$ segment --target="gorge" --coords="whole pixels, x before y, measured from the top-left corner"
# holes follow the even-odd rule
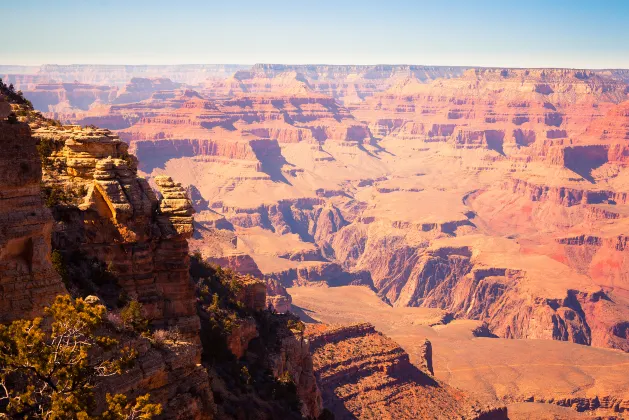
[[[434,66],[353,66],[258,64],[198,66],[44,66],[29,69],[0,66],[0,76],[15,89],[3,88],[0,105],[0,294],[2,323],[41,315],[55,295],[94,296],[115,315],[130,301],[140,302],[151,332],[176,330],[180,338],[161,347],[141,334],[125,333],[124,339],[140,350],[136,368],[98,385],[136,397],[147,392],[163,406],[165,418],[406,418],[623,418],[629,411],[629,323],[628,194],[629,84],[624,72],[603,70],[486,68]]]

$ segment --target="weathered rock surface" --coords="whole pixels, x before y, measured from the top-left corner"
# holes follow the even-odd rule
[[[328,329],[320,324],[312,325],[308,338],[313,356],[315,370],[322,390],[324,404],[340,419],[361,418],[507,418],[507,411],[505,407],[494,407],[478,403],[469,398],[462,393],[435,380],[431,375],[421,371],[410,363],[409,355],[392,340],[375,330],[374,325],[362,324]]]
[[[77,189],[81,192],[86,191],[85,196],[76,198],[83,201],[73,207],[55,206],[54,213],[58,221],[53,237],[53,245],[67,254],[78,252],[102,262],[116,276],[118,284],[128,296],[134,297],[143,304],[149,318],[156,327],[178,326],[184,333],[194,336],[198,333],[198,320],[194,304],[194,289],[188,278],[188,240],[192,235],[192,206],[183,188],[167,177],[155,178],[161,196],[158,200],[146,180],[136,177],[136,160],[127,153],[127,145],[107,130],[94,129],[43,127],[34,130],[34,136],[42,142],[49,142],[55,146],[50,159],[54,168],[46,172],[45,183],[50,186]]]
[[[27,124],[10,124],[0,117],[0,322],[39,315],[43,307],[51,303],[55,296],[65,292],[65,288],[59,276],[52,266],[50,258],[51,250],[50,244],[53,221],[50,211],[46,208],[40,195],[40,185],[42,174],[41,164],[36,148],[36,143]],[[0,108],[7,104],[0,94]]]
[[[504,404],[523,402],[535,402],[545,406],[538,409],[539,415],[525,418],[545,418],[544,413],[561,412],[567,418],[581,418],[577,412],[583,412],[586,417],[621,418],[626,415],[628,394],[626,370],[629,354],[623,352],[550,340],[515,340],[477,336],[477,330],[483,325],[476,321],[453,320],[437,308],[392,307],[384,303],[371,291],[363,287],[348,286],[337,288],[298,287],[289,289],[295,303],[312,323],[307,326],[316,331],[320,322],[333,325],[351,325],[357,322],[369,322],[399,344],[409,354],[411,363],[420,369],[427,364],[424,344],[427,337],[433,348],[433,368],[437,379],[462,390],[472,397]],[[359,351],[352,348],[340,355],[329,345],[328,370],[320,371],[320,375],[358,365],[362,359],[353,358]],[[329,361],[340,356],[349,363],[337,365]],[[380,353],[380,346],[370,346],[370,357]],[[563,411],[552,406],[567,407]],[[326,388],[322,387],[323,394],[326,399]],[[509,406],[509,419],[512,414]]]
[[[275,311],[279,313],[285,313],[290,311],[292,299],[290,295],[278,280],[270,278],[266,280],[266,301],[267,307],[271,308]]]
[[[122,342],[139,352],[132,371],[97,382],[99,407],[103,408],[105,392],[122,393],[135,397],[150,392],[152,400],[161,404],[166,418],[204,419],[212,418],[213,403],[208,376],[201,364],[201,349],[199,343],[199,324],[193,294],[189,293],[186,237],[192,235],[191,218],[185,222],[183,231],[172,230],[171,243],[156,243],[156,250],[144,245],[134,249],[128,244],[152,229],[144,227],[144,233],[132,220],[140,224],[151,218],[160,204],[152,193],[148,198],[149,187],[143,190],[129,165],[119,158],[127,147],[104,131],[37,127],[37,137],[31,135],[29,125],[22,123],[10,124],[0,120],[0,136],[5,154],[0,153],[0,222],[0,298],[1,302],[0,321],[37,316],[57,295],[69,293],[56,270],[68,272],[67,261],[55,260],[56,268],[51,265],[51,232],[57,253],[68,254],[80,246],[79,252],[93,256],[116,272],[122,286],[145,304],[155,328],[180,328],[185,337],[179,343],[157,348],[146,339],[126,333],[120,337]],[[163,191],[161,222],[182,227],[181,220],[170,220],[187,208],[165,200],[179,198],[183,191],[178,187]],[[56,224],[41,198],[42,162],[45,174],[44,184],[64,193],[64,203],[57,203],[49,196],[46,204],[53,205]],[[140,285],[139,278],[134,268],[148,259],[156,262],[150,276],[142,276],[143,284],[152,283],[159,292],[159,300]],[[108,297],[107,284],[98,284],[92,291]],[[33,128],[46,122],[31,115]],[[75,287],[70,278],[64,278],[71,290]],[[116,251],[124,258],[108,259]],[[37,153],[37,142],[44,160]],[[176,238],[184,241],[174,246]],[[95,281],[89,276],[82,281]],[[77,190],[83,194],[72,195]]]
[[[629,308],[626,249],[628,180],[626,170],[627,87],[624,72],[551,69],[435,69],[444,79],[432,80],[426,68],[379,66],[370,67],[261,65],[223,80],[208,81],[202,88],[159,91],[143,101],[93,110],[91,117],[104,116],[141,157],[140,171],[153,178],[170,173],[193,193],[198,216],[192,246],[208,261],[224,262],[240,272],[270,277],[281,285],[340,286],[357,283],[371,285],[381,298],[397,310],[436,311],[434,322],[445,324],[442,334],[453,334],[463,327],[474,338],[472,351],[456,340],[461,355],[448,358],[448,366],[439,368],[439,340],[430,339],[435,349],[434,371],[471,390],[475,387],[508,403],[515,401],[550,401],[598,412],[620,412],[626,398],[613,390],[616,377],[600,375],[573,357],[558,356],[562,349],[584,348],[583,352],[570,350],[571,355],[599,354],[602,346],[627,351]],[[558,366],[502,356],[496,345],[482,347],[506,366],[498,367],[475,351],[492,336],[516,353],[547,349]],[[79,152],[70,163],[71,170],[93,178],[91,166]],[[576,365],[578,378],[596,375],[606,386],[592,386],[564,373]],[[535,369],[547,369],[559,391],[551,392]],[[412,355],[426,353],[423,337],[406,350]],[[114,200],[116,214],[124,218],[125,202]],[[619,373],[626,373],[624,361],[612,364]],[[463,380],[466,371],[476,380]],[[461,371],[445,372],[454,365]],[[496,372],[490,378],[482,369]],[[605,364],[593,359],[592,367]],[[364,308],[367,317],[374,305]]]

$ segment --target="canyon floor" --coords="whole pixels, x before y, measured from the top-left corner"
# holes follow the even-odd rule
[[[421,361],[423,340],[428,337],[433,347],[434,377],[481,399],[495,399],[505,402],[515,402],[508,405],[510,419],[531,411],[531,416],[551,415],[557,410],[559,418],[577,416],[575,412],[562,412],[549,404],[535,404],[541,402],[566,402],[569,407],[573,404],[586,408],[593,405],[593,401],[614,400],[628,400],[629,380],[626,374],[629,363],[629,355],[618,351],[573,345],[569,343],[546,340],[514,340],[477,336],[481,323],[477,321],[444,319],[445,313],[438,309],[392,307],[382,302],[373,291],[363,286],[345,286],[341,287],[296,287],[288,289],[293,299],[293,309],[305,322],[344,325],[360,322],[368,322],[398,343],[411,356],[411,362]],[[611,414],[602,409],[601,414]]]

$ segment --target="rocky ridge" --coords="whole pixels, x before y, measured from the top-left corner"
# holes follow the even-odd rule
[[[409,357],[395,342],[375,330],[374,325],[362,324],[334,328],[320,324],[308,325],[308,339],[313,352],[314,367],[323,393],[324,404],[332,410],[337,419],[362,418],[444,418],[494,419],[507,418],[507,410],[503,407],[494,407],[481,404],[468,398],[456,390],[435,380],[430,372],[431,365],[427,364],[428,370],[420,371],[410,362]]]

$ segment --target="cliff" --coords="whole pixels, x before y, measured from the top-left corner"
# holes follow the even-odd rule
[[[78,254],[82,260],[96,259],[117,280],[116,285],[122,290],[118,291],[112,284],[105,299],[111,304],[115,303],[121,293],[136,299],[143,304],[148,316],[156,327],[164,328],[176,324],[186,335],[195,336],[198,332],[198,321],[193,303],[194,290],[188,279],[188,247],[186,239],[192,236],[192,207],[182,188],[174,184],[170,178],[161,177],[155,179],[161,198],[157,197],[146,181],[136,176],[136,160],[127,153],[127,145],[107,130],[74,127],[62,128],[49,126],[35,129],[33,135],[43,144],[48,144],[53,151],[46,158],[44,184],[57,223],[53,235],[53,247],[59,250],[68,261]],[[98,286],[83,278],[77,287],[90,289]],[[77,268],[77,279],[81,274],[81,269]]]
[[[56,295],[64,292],[65,288],[58,274],[53,268],[50,258],[53,220],[50,211],[46,208],[40,195],[41,165],[36,147],[37,143],[33,137],[27,124],[21,123],[11,124],[6,120],[10,109],[7,102],[0,95],[0,186],[0,321],[4,322],[20,318],[39,315],[43,307],[51,303]]]
[[[0,196],[7,204],[2,227],[2,287],[0,297],[5,304],[0,314],[3,321],[37,315],[58,294],[70,293],[75,296],[96,295],[108,308],[109,332],[138,353],[133,366],[121,375],[98,380],[99,397],[108,392],[121,392],[133,398],[149,391],[152,401],[162,404],[164,418],[238,418],[237,408],[224,400],[214,401],[213,394],[222,381],[227,381],[225,392],[239,394],[238,385],[233,382],[232,359],[217,360],[210,357],[219,343],[207,338],[214,334],[205,330],[198,315],[207,313],[198,300],[203,295],[191,279],[188,241],[193,235],[193,208],[185,189],[166,176],[155,177],[156,193],[137,173],[137,159],[128,153],[128,146],[110,131],[93,127],[63,126],[36,113],[26,106],[14,104],[22,119],[29,122],[34,133],[26,123],[0,121],[0,136],[11,156],[1,155],[2,176],[6,178]],[[230,279],[229,289],[221,288],[215,291],[236,310],[229,315],[234,324],[222,324],[218,333],[226,338],[227,347],[236,361],[252,351],[258,352],[257,360],[265,360],[261,383],[247,381],[258,397],[260,418],[273,418],[278,411],[286,418],[317,417],[322,408],[307,346],[290,329],[297,318],[266,312],[266,284],[249,276]],[[121,326],[121,308],[131,300],[141,303],[141,316],[149,321],[148,330],[142,336]],[[13,216],[24,215],[31,224],[20,226]],[[275,392],[285,392],[285,403],[277,403]],[[255,337],[265,342],[261,348],[252,348]],[[3,118],[8,116],[10,108],[0,104]],[[95,408],[102,411],[104,400],[98,397]],[[263,407],[276,404],[279,408],[268,411]]]
[[[363,324],[332,328],[321,324],[308,325],[308,338],[313,354],[315,371],[322,390],[324,403],[334,414],[336,419],[365,418],[451,418],[494,419],[507,418],[506,408],[483,405],[454,389],[434,379],[429,370],[421,371],[411,364],[407,353],[392,340],[375,330],[373,325]],[[426,366],[432,367],[426,358]]]
[[[199,314],[201,318],[201,333],[204,349],[204,359],[210,371],[219,418],[241,418],[255,412],[255,418],[267,419],[284,418],[317,418],[322,410],[321,397],[314,374],[308,343],[303,336],[303,325],[295,315],[264,311],[266,303],[266,287],[264,282],[202,261],[196,255],[192,261],[191,274],[197,285]]]
[[[537,143],[548,141],[560,142],[580,135],[594,121],[602,116],[616,104],[627,99],[624,83],[604,75],[574,70],[556,69],[471,69],[464,72],[461,77],[424,83],[413,76],[400,80],[386,91],[377,94],[363,103],[350,107],[357,118],[368,123],[375,136],[382,137],[391,136],[400,139],[449,142],[456,148],[482,148],[496,151],[502,154],[512,155]]]

